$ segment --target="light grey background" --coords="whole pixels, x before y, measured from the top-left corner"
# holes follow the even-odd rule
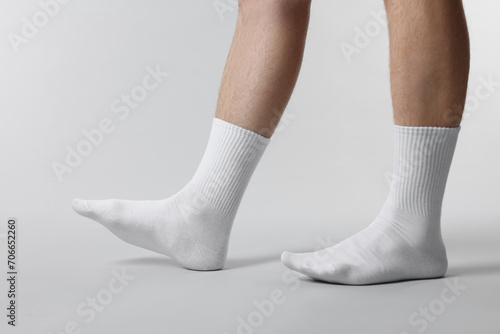
[[[274,288],[286,292],[286,301],[254,333],[366,333],[418,332],[407,320],[411,314],[440,296],[445,280],[421,281],[369,287],[332,286],[303,279],[295,292],[280,278],[285,269],[278,261],[282,250],[305,251],[318,247],[318,237],[335,243],[368,225],[386,198],[392,165],[392,120],[389,84],[387,28],[383,27],[349,62],[341,51],[342,42],[354,45],[355,28],[377,27],[371,12],[383,10],[383,1],[314,1],[304,63],[297,87],[281,124],[251,182],[233,228],[227,269],[213,274],[183,270],[165,258],[125,244],[98,225],[74,214],[70,204],[72,197],[91,198],[159,199],[172,195],[190,179],[204,151],[216,105],[220,80],[235,26],[237,10],[230,0],[221,0],[229,9],[220,17],[212,0],[128,1],[71,0],[16,53],[8,39],[9,33],[20,34],[24,16],[29,19],[42,9],[37,1],[1,0],[0,5],[0,153],[0,201],[1,233],[5,233],[7,216],[20,219],[20,308],[18,333],[61,333],[68,321],[77,321],[84,333],[225,333],[236,333],[237,316],[245,317],[254,310],[253,301],[265,299]],[[489,0],[466,0],[472,47],[469,101],[447,189],[443,212],[443,228],[450,259],[449,280],[457,278],[469,288],[426,328],[426,333],[497,333],[499,304],[500,160],[500,85],[486,98],[475,100],[482,78],[500,82],[500,3]],[[74,148],[84,137],[81,131],[96,128],[105,117],[111,119],[116,128],[60,183],[52,168],[53,161],[64,162],[67,146]],[[87,325],[74,311],[78,304],[107,286],[114,270],[124,268],[137,278]],[[112,101],[141,83],[149,65],[171,73],[124,121],[111,111]],[[0,264],[5,262],[5,240],[1,240]],[[1,304],[6,303],[5,283],[1,280]],[[7,328],[3,314],[0,328]]]

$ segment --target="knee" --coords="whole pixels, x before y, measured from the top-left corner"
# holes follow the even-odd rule
[[[268,14],[271,15],[287,15],[305,13],[303,14],[308,14],[312,0],[238,0],[240,12],[252,11],[257,10],[264,15]]]

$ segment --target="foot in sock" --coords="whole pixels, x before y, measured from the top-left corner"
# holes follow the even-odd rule
[[[186,187],[170,198],[156,201],[137,201],[115,200],[89,201],[77,199],[73,201],[73,209],[81,215],[99,222],[122,240],[134,245],[169,256],[185,267],[196,270],[217,270],[222,268],[225,263],[230,232],[235,215],[246,187],[268,143],[269,139],[250,131],[215,118],[206,151],[195,175]]]
[[[364,230],[334,246],[316,252],[297,254],[286,252],[282,253],[282,262],[287,267],[317,280],[333,283],[359,285],[392,282],[401,280],[435,278],[444,276],[447,269],[446,251],[442,240],[440,226],[441,206],[447,178],[460,128],[412,127],[395,126],[395,152],[394,175],[389,196],[382,210],[375,220]]]

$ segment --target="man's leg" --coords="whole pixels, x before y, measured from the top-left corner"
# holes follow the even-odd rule
[[[455,147],[466,94],[469,65],[469,43],[465,18],[460,0],[386,0],[389,24],[391,59],[391,81],[395,123],[394,127],[395,149],[394,175],[389,196],[378,217],[365,230],[334,246],[317,252],[301,254],[283,253],[282,260],[287,267],[319,280],[335,283],[354,284],[369,284],[411,279],[443,277],[447,269],[447,259],[440,228],[441,206],[447,178]]]
[[[216,117],[259,134],[270,138],[290,98],[298,76],[301,65],[309,19],[309,12],[311,0],[240,0],[240,9],[236,31],[224,73]]]
[[[405,0],[386,0],[390,34],[391,84],[395,123],[400,126],[439,127],[459,127],[464,106],[468,81],[469,67],[469,42],[466,22],[461,0],[423,0],[419,1]]]
[[[222,268],[225,263],[230,232],[236,212],[246,187],[255,168],[264,151],[290,97],[300,69],[308,24],[310,0],[241,0],[236,31],[223,77],[217,113],[205,153],[193,178],[185,187],[172,197],[157,201],[126,201],[120,200],[88,201],[76,199],[72,203],[75,211],[102,224],[124,241],[171,257],[187,268],[198,270],[216,270]]]

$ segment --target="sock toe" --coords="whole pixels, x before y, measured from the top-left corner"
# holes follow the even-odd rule
[[[73,210],[79,214],[86,217],[89,217],[92,212],[92,211],[89,206],[87,201],[81,199],[75,198],[74,200],[73,198],[72,204]]]
[[[325,281],[329,280],[332,275],[334,274],[335,270],[330,264],[317,258],[313,255],[314,256],[309,256],[301,260],[300,267],[300,272],[312,278]]]
[[[292,270],[300,272],[302,264],[304,260],[304,259],[308,257],[308,253],[294,253],[286,251],[282,253],[281,258],[282,263],[287,267]]]
[[[303,274],[311,278],[319,280],[327,281],[331,279],[335,272],[335,268],[330,264],[315,257],[315,253],[302,253],[304,254],[296,253],[284,252],[281,258],[284,265],[288,268]]]
[[[298,258],[298,254],[286,251],[284,251],[281,256],[281,261],[287,268],[297,271],[297,264],[299,263]]]

